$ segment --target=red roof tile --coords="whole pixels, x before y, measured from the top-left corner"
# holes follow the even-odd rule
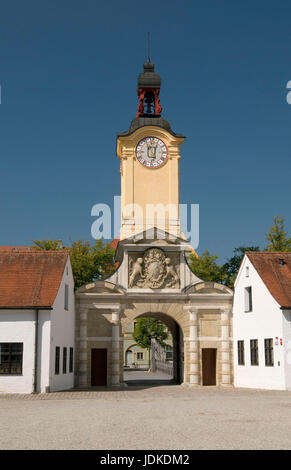
[[[268,289],[274,298],[280,305],[282,307],[291,307],[291,252],[247,252],[246,254],[262,279]]]
[[[33,248],[29,246],[0,246],[0,251],[31,251],[35,251],[35,248]]]
[[[119,238],[117,238],[113,239],[110,243],[111,246],[115,251],[120,240]]]
[[[6,251],[0,250],[0,307],[51,307],[56,297],[63,275],[69,253],[65,251],[10,251]]]

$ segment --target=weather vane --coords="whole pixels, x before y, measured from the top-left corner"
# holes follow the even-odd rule
[[[148,62],[150,62],[150,32],[148,32],[147,35],[147,46],[148,58]]]

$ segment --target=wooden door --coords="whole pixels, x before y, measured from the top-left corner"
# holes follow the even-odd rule
[[[203,385],[216,385],[216,363],[217,349],[211,348],[206,348],[202,349],[202,373]]]
[[[103,349],[91,349],[91,386],[107,386],[107,349]]]

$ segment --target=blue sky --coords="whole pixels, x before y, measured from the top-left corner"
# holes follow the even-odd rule
[[[162,77],[161,101],[164,117],[169,120],[174,131],[186,135],[187,139],[181,148],[180,184],[181,202],[200,204],[200,253],[206,249],[219,255],[221,263],[231,255],[233,248],[242,245],[265,245],[265,235],[272,223],[273,215],[285,214],[286,228],[291,234],[291,106],[286,103],[286,84],[291,78],[291,3],[284,1],[165,0],[141,2],[134,0],[113,1],[73,0],[2,0],[0,20],[0,80],[2,95],[0,110],[0,146],[1,168],[0,203],[1,224],[0,245],[27,245],[34,239],[51,238],[62,239],[66,245],[72,239],[90,239],[92,205],[102,202],[112,205],[114,195],[120,194],[119,161],[115,154],[116,134],[126,130],[137,112],[136,81],[146,57],[146,33],[151,31],[151,58]]]

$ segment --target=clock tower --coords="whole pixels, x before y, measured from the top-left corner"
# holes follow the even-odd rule
[[[117,155],[120,159],[121,183],[121,229],[120,236],[121,240],[155,227],[165,231],[177,237],[181,237],[179,206],[179,170],[180,146],[184,140],[184,136],[173,132],[168,121],[161,116],[162,108],[160,104],[159,95],[161,84],[161,77],[154,71],[154,64],[148,62],[143,65],[143,72],[138,77],[137,92],[139,101],[136,116],[132,121],[128,131],[117,135]]]

